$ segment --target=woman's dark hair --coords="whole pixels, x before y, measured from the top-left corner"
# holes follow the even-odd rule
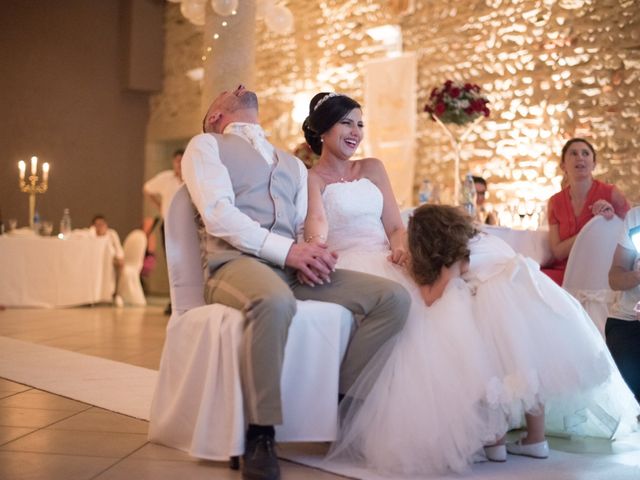
[[[315,95],[310,102],[308,117],[303,122],[302,128],[306,140],[314,153],[320,155],[322,150],[322,144],[321,135],[342,119],[352,110],[356,108],[361,108],[360,104],[346,95],[324,92]]]
[[[408,226],[408,243],[410,255],[409,270],[412,276],[418,285],[431,285],[440,277],[442,267],[449,267],[459,260],[468,259],[470,254],[468,240],[479,232],[473,225],[471,217],[457,207],[429,204],[418,207],[410,218]]]
[[[596,160],[596,152],[594,148],[591,143],[586,140],[582,138],[577,138],[573,138],[566,142],[562,149],[561,154],[561,165],[564,160],[564,156],[571,145],[578,142],[582,142],[586,144],[592,153],[593,154],[594,164]]]

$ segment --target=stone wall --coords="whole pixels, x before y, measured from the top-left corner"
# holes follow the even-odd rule
[[[187,72],[196,68],[202,67],[203,28],[194,26],[181,15],[179,8],[179,4],[167,3],[165,17],[165,36],[164,81],[162,92],[152,97],[150,102],[151,112],[147,132],[148,142],[154,142],[185,138],[189,138],[201,128],[200,102],[201,92],[201,87],[200,83],[189,78]],[[168,168],[170,164],[170,159],[166,159]]]
[[[565,140],[575,135],[591,139],[598,153],[596,176],[619,186],[632,202],[640,203],[640,163],[638,159],[640,120],[640,4],[631,0],[562,0],[557,2],[535,0],[443,2],[416,0],[413,13],[400,17],[391,10],[389,2],[328,1],[312,2],[298,0],[287,3],[296,17],[296,32],[284,38],[270,33],[258,21],[258,89],[265,99],[262,113],[266,128],[271,130],[277,143],[291,148],[300,140],[299,125],[294,125],[290,117],[294,92],[305,90],[318,90],[330,87],[362,99],[362,63],[384,54],[384,49],[365,34],[366,28],[387,23],[401,24],[405,50],[418,54],[418,122],[416,184],[424,176],[449,187],[452,183],[452,152],[446,136],[422,109],[432,88],[449,79],[479,83],[491,101],[491,117],[476,127],[464,146],[462,172],[473,171],[489,179],[493,203],[514,208],[540,206],[560,186],[559,152]]]
[[[471,171],[484,176],[490,183],[491,201],[501,209],[539,209],[560,184],[559,152],[565,140],[575,135],[590,138],[598,153],[596,176],[619,186],[633,203],[640,203],[640,164],[638,157],[640,122],[640,5],[632,0],[475,0],[459,2],[414,1],[408,15],[398,15],[398,5],[412,2],[340,0],[290,0],[287,5],[295,15],[295,31],[285,37],[269,32],[261,20],[256,21],[256,89],[262,98],[261,119],[275,144],[292,150],[302,139],[299,122],[292,119],[296,93],[335,89],[363,100],[363,63],[385,55],[385,47],[366,35],[367,28],[390,23],[402,26],[404,50],[415,52],[418,57],[418,119],[416,183],[424,176],[449,188],[453,184],[452,151],[445,134],[422,110],[431,89],[449,79],[479,83],[491,101],[491,117],[474,128],[463,148],[462,172]],[[152,103],[152,119],[197,105],[193,88],[182,72],[203,54],[202,40],[187,36],[178,38],[181,48],[173,48],[168,38],[167,52],[173,56],[166,81],[169,88],[170,77],[181,78],[171,92],[179,102],[170,108],[159,98]],[[179,11],[169,3],[168,36],[173,28],[195,29],[178,25]]]

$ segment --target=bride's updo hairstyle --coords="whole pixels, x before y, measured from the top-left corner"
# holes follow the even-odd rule
[[[415,210],[409,220],[408,229],[408,243],[410,256],[409,271],[418,285],[431,285],[437,280],[441,273],[442,267],[451,267],[455,262],[469,258],[470,252],[468,245],[469,240],[479,232],[473,225],[472,220],[466,213],[456,207],[441,205],[423,205]]]
[[[346,95],[330,92],[322,92],[315,95],[310,102],[309,115],[303,122],[302,128],[306,140],[314,153],[320,155],[322,151],[322,143],[321,136],[342,119],[352,110],[356,108],[361,108],[360,104]]]

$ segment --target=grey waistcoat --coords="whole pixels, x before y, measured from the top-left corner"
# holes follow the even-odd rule
[[[294,239],[296,235],[296,212],[295,203],[301,178],[297,158],[282,151],[276,150],[276,162],[272,165],[268,165],[263,157],[245,140],[236,135],[230,134],[223,135],[213,134],[218,143],[221,162],[228,170],[235,196],[235,206],[263,227],[274,233]],[[206,232],[201,216],[197,213],[196,220],[198,225],[205,278],[222,265],[244,254],[223,239],[212,236]]]

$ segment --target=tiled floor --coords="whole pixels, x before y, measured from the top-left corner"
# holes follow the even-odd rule
[[[197,480],[201,479],[240,480],[240,473],[229,469],[226,463],[199,461],[179,451],[148,443],[146,437],[149,423],[34,389],[0,378],[0,480],[7,480]],[[0,312],[0,335],[22,340],[84,353],[154,369],[158,368],[168,317],[163,315],[164,300],[144,308],[115,309],[109,306],[67,309],[8,309]],[[343,478],[282,460],[282,480],[325,480]]]

